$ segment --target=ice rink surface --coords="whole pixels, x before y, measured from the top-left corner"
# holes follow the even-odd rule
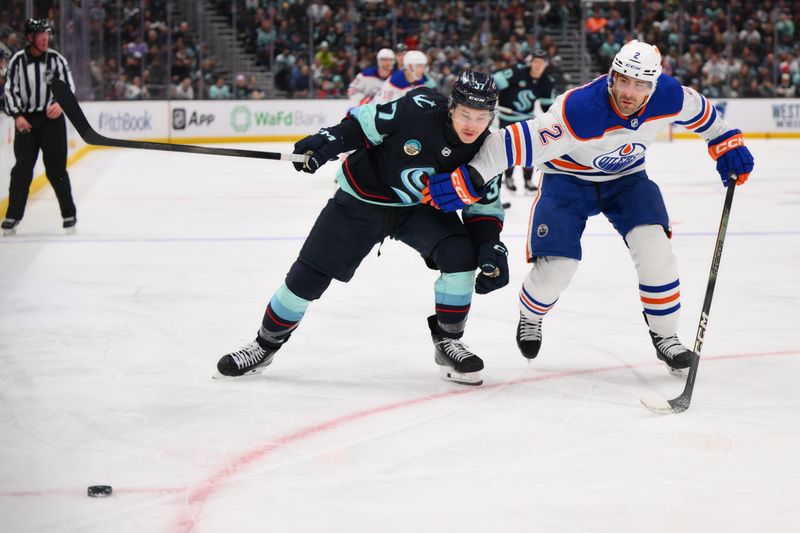
[[[483,387],[465,387],[439,380],[425,318],[432,312],[434,272],[400,242],[388,241],[367,257],[351,284],[334,283],[263,375],[232,381],[211,380],[218,357],[253,339],[267,301],[282,281],[316,215],[334,190],[332,162],[315,176],[295,173],[288,163],[127,150],[95,150],[70,168],[78,210],[78,234],[63,236],[56,201],[49,187],[32,198],[16,237],[0,239],[0,530],[10,532],[567,532],[783,532],[800,530],[800,190],[797,160],[800,141],[748,141],[758,166],[746,186],[737,188],[692,406],[681,415],[655,416],[639,405],[642,397],[675,398],[684,387],[656,358],[642,317],[634,268],[623,243],[604,218],[594,217],[585,231],[582,268],[545,321],[542,353],[529,366],[516,349],[517,290],[528,269],[523,258],[531,196],[511,195],[503,239],[510,248],[511,285],[487,296],[475,295],[465,340],[486,362]],[[662,187],[671,215],[682,284],[681,339],[693,345],[725,192],[701,141],[681,141],[650,147],[648,174]],[[110,499],[88,499],[85,488],[98,483],[115,487]],[[289,143],[241,147],[289,152]]]

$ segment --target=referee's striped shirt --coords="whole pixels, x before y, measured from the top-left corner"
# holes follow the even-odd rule
[[[55,77],[65,81],[74,92],[75,88],[70,69],[65,58],[55,50],[49,49],[38,57],[34,57],[30,52],[30,46],[13,54],[9,62],[6,75],[5,96],[7,114],[15,117],[26,113],[45,112],[48,106],[55,102],[54,98],[47,83],[46,73],[52,73]]]

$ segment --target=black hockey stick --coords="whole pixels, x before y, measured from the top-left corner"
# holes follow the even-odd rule
[[[143,141],[116,139],[103,136],[94,130],[89,123],[76,98],[66,83],[59,79],[53,79],[50,83],[50,88],[65,114],[85,142],[90,145],[178,152],[278,160],[305,163],[307,156],[299,154],[287,154],[239,149],[222,148]]]
[[[726,195],[712,261],[707,288],[697,331],[693,355],[684,390],[679,396],[671,400],[641,400],[642,404],[653,413],[660,414],[666,414],[681,413],[689,408],[698,369],[699,362],[709,317],[711,304],[719,267],[734,193],[736,186],[735,182],[736,176],[731,176]]]

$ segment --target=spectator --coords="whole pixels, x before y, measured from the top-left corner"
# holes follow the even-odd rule
[[[231,94],[230,89],[226,83],[223,76],[219,76],[216,80],[215,84],[209,88],[209,99],[231,99]]]
[[[233,98],[238,100],[245,99],[249,98],[250,91],[249,90],[246,83],[246,79],[244,75],[240,73],[236,76],[234,85]]]
[[[185,77],[178,85],[174,86],[173,91],[173,96],[175,99],[194,100],[194,90],[191,79],[189,77]]]

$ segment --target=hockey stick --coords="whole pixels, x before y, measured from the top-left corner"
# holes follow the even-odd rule
[[[83,112],[75,96],[65,82],[59,79],[55,79],[50,82],[50,88],[65,114],[85,142],[90,145],[178,152],[278,160],[305,163],[307,156],[299,154],[287,154],[238,149],[222,148],[143,141],[116,139],[103,136],[94,130]]]
[[[681,413],[689,408],[698,369],[701,351],[708,322],[711,304],[723,248],[734,192],[736,187],[735,176],[731,176],[724,204],[711,265],[707,288],[697,331],[693,355],[684,390],[679,396],[671,400],[648,400],[642,399],[641,403],[652,412],[658,414],[666,414]]]
[[[534,118],[533,114],[522,113],[507,107],[502,106],[498,106],[498,111],[505,115],[514,115],[514,117],[523,120],[529,120]]]

